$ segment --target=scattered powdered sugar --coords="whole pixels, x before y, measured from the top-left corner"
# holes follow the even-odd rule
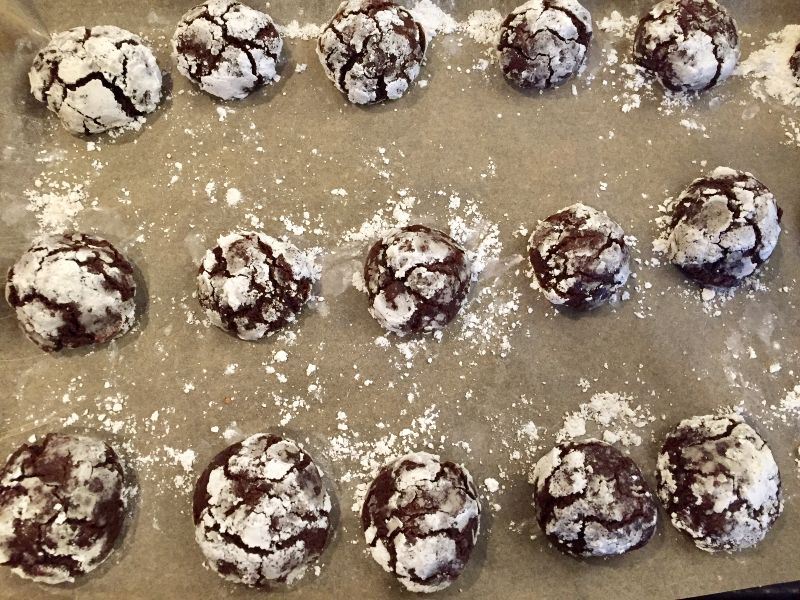
[[[323,26],[318,24],[310,23],[301,24],[296,19],[290,21],[284,25],[276,24],[276,28],[284,38],[292,39],[311,40],[318,38],[322,32]]]
[[[633,405],[633,397],[618,393],[603,392],[594,394],[588,403],[582,403],[576,411],[565,414],[562,428],[556,433],[556,441],[560,442],[582,438],[594,427],[605,442],[612,444],[619,443],[625,446],[640,446],[643,437],[636,430],[643,428],[656,420],[647,406]]]
[[[610,34],[616,38],[620,38],[633,39],[634,30],[638,22],[638,17],[635,15],[625,18],[618,10],[613,10],[609,15],[600,19],[597,24],[600,30]]]
[[[737,73],[751,80],[750,88],[753,96],[764,101],[769,97],[777,100],[786,106],[800,107],[800,82],[790,68],[790,60],[800,43],[800,24],[790,24],[780,31],[769,35],[763,48],[752,53],[737,67]]]
[[[496,45],[499,40],[500,28],[504,18],[496,9],[491,9],[487,10],[476,10],[469,15],[465,23],[459,25],[459,30],[464,32],[478,44],[491,45]]]
[[[34,188],[26,190],[23,193],[28,202],[27,209],[35,214],[36,219],[41,233],[62,233],[77,226],[76,217],[86,207],[87,195],[83,184],[49,180],[44,182],[38,178],[34,182]]]
[[[449,34],[454,32],[458,28],[458,24],[453,17],[446,13],[436,4],[430,0],[418,0],[411,9],[411,13],[415,18],[423,27],[427,35],[432,38],[439,34]]]

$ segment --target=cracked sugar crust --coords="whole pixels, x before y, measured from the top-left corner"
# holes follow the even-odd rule
[[[320,274],[312,259],[289,242],[278,240],[260,232],[235,232],[219,238],[217,246],[207,252],[200,266],[197,280],[199,301],[208,318],[215,326],[232,333],[244,340],[257,340],[295,321],[310,296],[312,285]]]
[[[37,100],[46,104],[49,110],[57,115],[66,129],[75,134],[92,134],[127,125],[155,110],[161,98],[162,76],[153,54],[139,36],[114,26],[79,27],[54,34],[48,44],[37,53],[29,73],[31,92]]]
[[[790,59],[790,67],[796,78],[800,81],[800,44],[798,44],[795,52]]]
[[[642,18],[636,31],[634,45],[634,58],[643,67],[653,72],[667,89],[678,92],[707,90],[728,78],[733,72],[740,56],[739,40],[735,21],[725,8],[713,0],[666,0],[655,5],[649,13]]]
[[[621,227],[607,216],[593,208],[578,203],[556,213],[540,223],[529,240],[529,257],[539,288],[546,298],[554,305],[563,305],[580,310],[592,310],[613,299],[618,290],[624,286],[630,274],[630,253]]]
[[[559,85],[577,74],[584,65],[592,35],[591,13],[575,0],[532,0],[514,9],[506,18],[502,25],[499,46],[501,68],[507,80],[522,88],[551,88]]]
[[[423,452],[405,455],[382,467],[368,489],[361,511],[361,519],[366,541],[375,560],[388,572],[393,574],[406,589],[413,592],[434,592],[446,588],[462,574],[478,538],[481,512],[478,492],[469,473],[463,466],[450,462],[442,462],[438,456]]]
[[[225,579],[252,586],[267,586],[274,583],[292,584],[303,576],[308,565],[322,554],[330,534],[331,500],[323,481],[322,473],[308,454],[291,441],[271,434],[256,434],[224,450],[214,458],[198,479],[194,493],[193,511],[196,539],[210,567]]]
[[[693,539],[698,548],[709,552],[734,551],[750,547],[762,541],[783,509],[780,474],[770,449],[758,433],[736,413],[724,416],[707,415],[684,420],[667,437],[657,461],[658,494],[675,527]]]
[[[48,584],[71,582],[77,577],[93,570],[109,556],[122,530],[125,507],[123,498],[124,472],[114,449],[103,442],[86,437],[50,433],[36,443],[24,444],[10,457],[0,473],[0,564],[9,567],[19,576]]]
[[[589,440],[581,442],[567,442],[555,447],[538,461],[533,473],[532,482],[535,487],[534,497],[537,522],[549,540],[561,551],[577,557],[598,557],[618,555],[640,548],[649,542],[656,529],[657,507],[653,496],[637,465],[613,446],[598,440]]]
[[[17,318],[27,337],[46,352],[107,342],[129,331],[135,320],[135,283],[132,264],[109,242],[99,237],[76,233],[43,237],[36,241],[9,270],[5,292],[8,303],[15,309]]]
[[[336,14],[320,35],[317,47],[317,54],[328,77],[342,93],[346,94],[350,102],[357,104],[371,104],[402,97],[419,74],[425,55],[427,42],[423,28],[406,9],[386,0],[347,0],[341,4]]]
[[[719,167],[705,177],[696,180],[678,197],[673,210],[672,229],[668,242],[668,258],[688,276],[702,285],[718,287],[732,287],[742,279],[754,273],[771,255],[779,240],[782,211],[779,207],[773,194],[749,173]]]
[[[277,69],[283,46],[282,40],[270,16],[233,0],[210,0],[191,9],[182,17],[172,39],[173,51],[179,72],[197,85],[204,91],[224,100],[245,98],[256,88],[279,80]]]
[[[465,251],[446,233],[421,225],[412,225],[391,232],[372,246],[365,261],[364,274],[370,306],[368,311],[384,328],[401,336],[412,333],[429,333],[443,328],[457,315],[470,289],[472,281],[472,270]]]

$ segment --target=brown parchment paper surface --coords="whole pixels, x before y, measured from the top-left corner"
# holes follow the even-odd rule
[[[6,455],[32,435],[60,429],[72,412],[79,416],[66,430],[91,432],[119,446],[126,458],[165,446],[198,453],[193,473],[163,461],[135,465],[140,491],[127,536],[105,566],[76,585],[54,588],[31,584],[0,568],[0,598],[199,598],[204,597],[395,598],[407,595],[366,554],[353,504],[354,482],[341,481],[346,467],[330,457],[328,439],[340,433],[339,411],[366,442],[382,435],[377,422],[398,433],[433,403],[439,415],[433,450],[466,463],[478,483],[492,476],[503,488],[484,497],[483,537],[465,574],[441,598],[669,598],[800,579],[797,426],[750,419],[770,443],[783,474],[786,512],[757,550],[715,557],[697,550],[663,518],[650,545],[621,559],[576,561],[549,547],[533,521],[527,477],[534,457],[511,458],[519,422],[534,420],[546,448],[566,413],[598,391],[624,392],[650,407],[657,420],[642,431],[643,443],[630,451],[652,482],[658,444],[679,419],[741,402],[748,413],[761,414],[794,386],[800,342],[795,282],[800,270],[797,223],[800,218],[799,147],[786,145],[781,117],[798,117],[796,110],[752,98],[747,81],[737,77],[670,116],[660,109],[661,90],[627,115],[601,80],[602,49],[621,42],[596,28],[588,70],[575,84],[541,96],[520,94],[504,83],[496,65],[473,69],[486,49],[462,34],[435,39],[422,76],[430,83],[397,102],[366,109],[350,106],[324,77],[310,40],[288,39],[282,82],[243,101],[223,105],[195,90],[173,67],[168,42],[177,20],[193,1],[0,1],[0,98],[2,149],[0,200],[0,271],[5,272],[39,230],[24,193],[42,176],[85,184],[88,205],[76,217],[76,227],[111,238],[136,264],[147,301],[134,331],[106,348],[46,356],[24,338],[6,302],[0,304],[0,454]],[[286,214],[300,221],[304,210],[328,232],[323,236],[288,234],[301,246],[326,246],[363,222],[405,187],[421,199],[415,209],[427,223],[445,219],[448,197],[429,193],[444,189],[475,199],[486,218],[499,225],[506,264],[525,252],[525,237],[513,233],[578,200],[606,210],[639,240],[637,258],[650,258],[658,205],[705,170],[700,161],[750,170],[772,189],[784,210],[784,235],[762,278],[768,290],[735,295],[716,318],[705,313],[698,292],[669,267],[636,266],[630,301],[583,316],[559,315],[529,286],[521,265],[481,283],[521,292],[509,354],[479,353],[447,332],[404,367],[395,348],[378,349],[373,342],[381,333],[356,288],[324,279],[318,292],[326,298],[304,313],[291,346],[276,338],[251,345],[189,319],[201,317],[193,293],[197,257],[219,234],[249,225],[252,213],[276,236],[288,233],[277,218]],[[204,567],[193,537],[189,488],[171,485],[176,474],[193,478],[226,443],[221,431],[234,421],[242,435],[267,430],[283,432],[303,442],[325,470],[342,513],[335,537],[321,562],[321,572],[291,590],[258,591],[226,582]],[[90,152],[84,139],[71,136],[29,94],[26,71],[47,33],[85,24],[114,24],[147,36],[162,68],[172,73],[173,92],[139,133],[93,137],[100,149]],[[745,58],[769,33],[800,20],[800,4],[793,0],[727,1],[742,31]],[[274,0],[268,10],[277,21],[325,22],[338,3]],[[646,11],[646,3],[585,0],[596,22],[616,8],[626,17]],[[284,428],[271,395],[310,397]],[[484,4],[465,1],[441,3],[459,21]],[[224,201],[225,186],[239,189],[244,200],[233,208]],[[104,412],[102,399],[119,395],[124,406]],[[706,136],[679,124],[686,117],[705,125]],[[101,425],[104,417],[126,422],[116,434]],[[218,201],[211,203],[203,187],[216,180]],[[282,349],[290,355],[287,363],[274,365],[273,354]],[[288,378],[282,383],[264,365],[273,365]],[[322,392],[312,397],[306,390],[312,379]],[[494,5],[503,14],[516,4],[505,1]],[[577,385],[582,377],[592,383],[587,393]]]

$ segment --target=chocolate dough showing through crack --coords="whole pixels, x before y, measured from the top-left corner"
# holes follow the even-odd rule
[[[109,242],[101,238],[79,233],[42,237],[9,269],[6,287],[6,300],[15,310],[20,324],[27,337],[46,352],[107,342],[129,331],[135,320],[135,283],[132,264]]]
[[[624,232],[618,224],[604,214],[595,209],[579,203],[566,208],[552,215],[540,223],[529,240],[529,258],[541,292],[553,305],[563,305],[579,310],[591,310],[608,302],[627,281],[630,273],[630,253],[624,238]]]
[[[585,62],[592,36],[591,14],[576,0],[532,0],[514,9],[506,18],[502,25],[499,47],[501,67],[505,78],[520,88],[532,88],[542,89],[556,87],[577,74]]]
[[[799,86],[800,84],[800,43],[799,43],[793,55],[790,59],[790,67],[795,76],[798,81]]]
[[[780,224],[782,213],[773,194],[751,174],[720,166],[705,177],[697,179],[678,197],[672,216],[672,229],[668,242],[668,258],[688,276],[701,285],[717,287],[732,287],[744,278],[754,273],[771,255],[777,245],[781,229]]]
[[[217,246],[206,253],[197,277],[199,301],[207,316],[214,325],[245,340],[258,340],[295,321],[309,298],[313,282],[317,277],[317,270],[310,258],[291,243],[273,238],[261,232],[236,232],[219,237]]]
[[[580,442],[566,442],[559,445],[538,461],[533,476],[535,507],[537,522],[547,537],[559,550],[576,557],[598,557],[618,555],[640,548],[647,544],[655,531],[658,511],[655,500],[637,465],[613,446],[598,440],[589,440]]]
[[[93,27],[78,27],[53,35],[50,42],[36,54],[29,75],[32,95],[58,116],[66,129],[75,134],[90,134],[128,125],[156,109],[161,98],[162,76],[152,52],[137,35],[114,26],[97,26]]]
[[[49,433],[37,442],[25,444],[12,454],[0,473],[0,564],[9,567],[19,576],[48,584],[71,582],[77,577],[93,570],[110,555],[123,528],[125,507],[123,498],[124,476],[123,469],[114,450],[104,442],[81,436]]]
[[[213,459],[200,476],[194,490],[193,511],[196,539],[210,567],[225,579],[246,585],[264,587],[277,583],[291,584],[302,578],[308,565],[322,554],[330,534],[331,500],[322,478],[322,473],[308,454],[291,441],[272,434],[256,434],[225,449]]]
[[[284,44],[270,16],[233,0],[209,0],[203,4],[194,7],[184,14],[173,36],[172,44],[179,71],[206,92],[224,100],[246,98],[254,89],[278,80],[277,67]]]
[[[708,552],[735,551],[753,546],[763,540],[782,511],[781,482],[778,467],[768,446],[755,430],[746,423],[739,414],[709,415],[684,420],[666,438],[657,461],[658,493],[666,511],[670,516],[674,526],[692,538],[697,547]]]
[[[366,541],[375,560],[388,572],[392,573],[407,590],[414,592],[433,592],[446,588],[458,578],[465,568],[478,538],[480,523],[480,503],[477,490],[469,473],[463,466],[448,461],[442,462],[439,457],[425,452],[407,454],[383,466],[367,491],[361,511],[361,519]]]
[[[675,92],[708,90],[729,77],[733,72],[740,56],[739,41],[736,23],[726,9],[714,0],[666,0],[655,5],[652,10],[641,19],[636,31],[634,43],[634,58],[638,64],[657,75],[664,87]]]
[[[318,40],[317,54],[328,77],[342,93],[346,94],[350,102],[357,104],[373,104],[402,97],[419,74],[427,44],[424,29],[405,8],[387,0],[350,0],[342,3],[332,20],[324,29]]]
[[[472,271],[466,252],[446,233],[421,225],[412,225],[391,232],[372,246],[365,261],[364,277],[370,304],[369,312],[386,329],[400,335],[423,332],[428,333],[442,328],[455,318],[469,292],[472,281]]]

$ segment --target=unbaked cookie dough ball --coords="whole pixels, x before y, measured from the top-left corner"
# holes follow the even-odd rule
[[[695,180],[679,197],[674,207],[668,246],[668,258],[693,280],[705,286],[732,287],[742,279],[754,273],[770,256],[777,245],[781,229],[780,224],[782,213],[773,194],[751,174],[720,166],[705,177]]]
[[[499,47],[501,68],[507,80],[522,88],[534,88],[543,89],[558,86],[579,72],[585,61],[592,35],[591,15],[577,0],[531,0],[513,10],[502,23]]]
[[[289,242],[278,240],[260,232],[236,232],[219,237],[217,246],[207,252],[200,266],[197,280],[199,301],[208,318],[215,326],[232,333],[244,340],[258,340],[295,321],[309,298],[313,282],[318,278],[318,270],[312,259]]]
[[[442,462],[439,457],[425,452],[407,454],[382,467],[368,489],[361,511],[361,519],[366,541],[374,558],[387,572],[392,573],[408,591],[428,593],[442,590],[451,584],[463,573],[478,538],[481,508],[477,490],[469,473],[464,467],[452,462]]]
[[[558,212],[541,222],[529,239],[529,256],[539,288],[548,300],[555,305],[562,305],[581,310],[592,310],[611,300],[626,283],[630,273],[630,253],[621,227],[607,216],[593,208],[577,203]]]
[[[181,19],[172,39],[173,53],[176,59],[179,72],[206,92],[224,100],[245,98],[256,88],[278,80],[277,68],[282,49],[282,40],[270,16],[233,0],[210,0],[187,11]]]
[[[783,509],[780,474],[770,449],[758,433],[736,413],[724,416],[707,415],[684,420],[667,437],[657,461],[658,494],[675,527],[690,536],[698,548],[710,552],[739,550],[753,546],[763,540]]]
[[[124,473],[118,457],[112,448],[105,443],[88,437],[50,433],[39,441],[23,445],[11,456],[0,472],[0,564],[9,567],[19,576],[43,583],[56,584],[74,581],[76,577],[89,573],[109,557],[122,530],[125,512]]]
[[[216,456],[201,474],[194,491],[193,511],[196,539],[210,567],[225,579],[246,585],[266,587],[276,583],[293,584],[303,576],[309,564],[321,555],[329,538],[331,501],[320,470],[309,455],[293,442],[271,434],[256,434],[228,447]]]
[[[472,269],[465,251],[446,233],[420,225],[412,225],[395,230],[376,242],[367,255],[364,270],[364,277],[370,304],[369,312],[384,328],[401,336],[413,333],[428,333],[441,329],[455,318],[468,294],[472,280]]]
[[[135,283],[132,265],[111,243],[101,238],[85,234],[75,233],[42,237],[9,269],[5,291],[7,301],[13,309],[26,336],[46,352],[107,342],[128,332],[135,321]]]
[[[728,11],[715,0],[665,0],[655,5],[649,13],[642,18],[636,31],[634,45],[634,58],[643,67],[654,73],[666,89],[678,92],[707,90],[728,78],[733,72],[740,55],[739,42],[736,23]]]
[[[532,482],[535,488],[534,494],[536,517],[540,527],[550,541],[563,552],[577,557],[602,557],[622,554],[642,547],[651,539],[657,524],[657,507],[653,496],[637,465],[613,446],[598,440],[588,440],[581,442],[566,442],[557,446],[539,460],[533,472]]]
[[[29,75],[32,94],[58,116],[66,129],[76,134],[90,134],[128,125],[155,110],[161,98],[162,74],[151,51],[137,35],[114,26],[78,27],[52,35],[50,42],[36,54]]]
[[[357,104],[371,104],[402,97],[419,74],[426,49],[426,37],[423,28],[406,9],[388,0],[346,0],[340,6],[332,20],[324,29],[318,40],[317,53],[327,76],[342,93],[346,94],[350,102]]]

